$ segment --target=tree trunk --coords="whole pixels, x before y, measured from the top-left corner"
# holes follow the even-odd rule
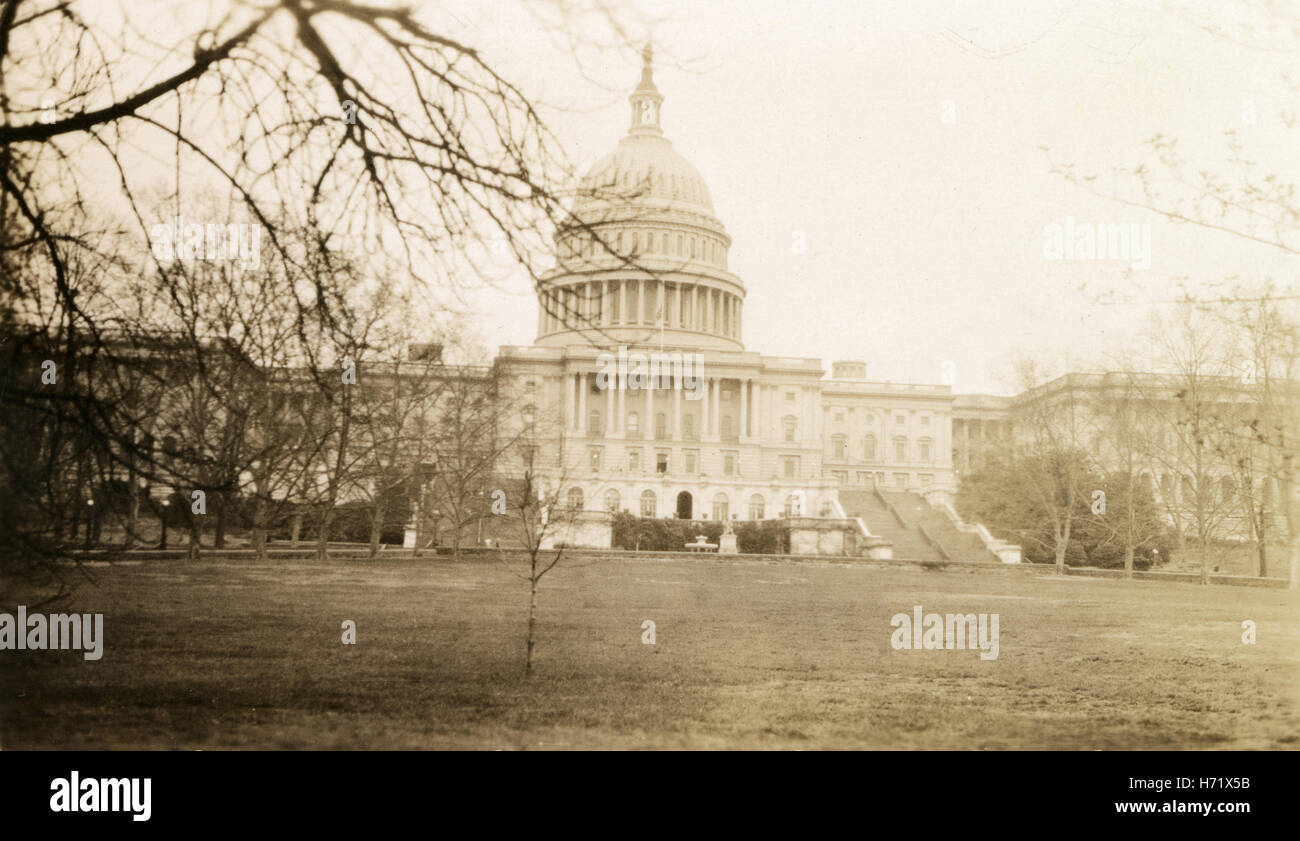
[[[320,519],[320,524],[317,543],[316,556],[318,561],[325,561],[328,557],[328,541],[332,518],[332,506],[327,510],[323,510]]]
[[[1125,572],[1127,578],[1133,578],[1135,547],[1130,544],[1125,546]]]
[[[137,534],[139,523],[140,493],[134,469],[131,469],[129,477],[129,496],[126,528],[125,549],[132,549],[137,543]]]
[[[214,548],[219,549],[225,548],[225,542],[227,523],[227,508],[229,501],[228,495],[224,492],[219,492],[216,496],[218,507],[214,529]]]
[[[528,618],[526,659],[526,674],[531,677],[533,664],[533,653],[535,641],[535,613],[537,588],[536,563],[534,559],[533,566],[533,572],[530,582],[530,594]]]
[[[369,556],[372,558],[376,557],[379,551],[379,544],[384,521],[384,517],[382,506],[376,504],[372,513],[371,520],[371,526],[369,538]]]
[[[189,561],[199,561],[201,544],[201,527],[199,522],[192,514],[190,518],[189,529],[190,534],[187,555]]]

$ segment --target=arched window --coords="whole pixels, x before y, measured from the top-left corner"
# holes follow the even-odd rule
[[[795,436],[797,428],[797,418],[793,415],[785,415],[782,420],[784,432],[784,440],[787,442],[793,442],[796,440]]]
[[[655,437],[658,439],[667,439],[667,415],[663,412],[657,412],[655,416],[654,425]]]
[[[578,487],[571,487],[567,493],[567,505],[570,510],[582,510],[584,503],[584,497],[582,489]]]
[[[862,444],[862,454],[864,459],[868,461],[875,461],[877,457],[877,445],[876,436],[869,434],[864,437]]]
[[[683,240],[683,236],[679,233],[676,238],[676,250],[678,256],[683,256],[684,249]]]
[[[831,438],[832,459],[836,461],[846,461],[848,457],[847,452],[847,440],[846,436],[837,434]]]
[[[696,238],[692,236],[690,239],[690,256],[692,259],[696,258],[697,254],[696,248],[697,242]]]
[[[651,490],[646,490],[641,494],[640,501],[640,515],[643,517],[652,518],[656,516],[656,494]]]
[[[594,409],[589,412],[588,425],[588,434],[593,435],[598,435],[603,434],[602,418],[600,410]]]
[[[637,412],[633,411],[628,413],[627,422],[627,432],[630,434],[635,434],[639,432],[639,416]]]
[[[791,494],[786,496],[784,507],[784,512],[786,517],[797,517],[801,516],[801,500],[797,494]]]
[[[729,500],[726,494],[720,492],[713,497],[712,508],[713,520],[725,522],[729,520]]]
[[[756,493],[751,496],[749,502],[749,520],[762,520],[765,516],[765,501],[762,495]]]
[[[611,488],[604,493],[604,502],[605,510],[612,513],[618,513],[621,502],[621,497],[619,491]]]

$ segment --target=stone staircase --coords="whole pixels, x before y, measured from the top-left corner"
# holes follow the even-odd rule
[[[928,561],[959,561],[999,562],[999,558],[987,549],[977,535],[959,531],[945,512],[932,508],[920,494],[900,491],[841,489],[839,496],[841,505],[848,516],[861,518],[872,533],[893,541],[893,556],[898,559]]]

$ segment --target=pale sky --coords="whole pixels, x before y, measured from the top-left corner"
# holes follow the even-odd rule
[[[945,359],[955,362],[957,392],[1008,392],[1002,376],[1010,355],[1021,352],[1104,362],[1138,341],[1153,302],[1173,298],[1181,280],[1196,288],[1234,276],[1295,286],[1296,257],[1229,235],[1165,221],[1157,215],[1090,195],[1049,170],[1053,158],[1099,174],[1097,190],[1114,191],[1110,168],[1147,162],[1162,175],[1145,141],[1158,134],[1175,139],[1190,168],[1234,178],[1225,132],[1233,129],[1261,174],[1295,183],[1300,134],[1282,121],[1300,112],[1300,89],[1287,89],[1285,73],[1300,86],[1300,37],[1260,16],[1229,13],[1218,4],[1166,5],[1064,2],[824,2],[802,5],[746,2],[650,3],[665,131],[675,148],[701,171],[731,237],[730,268],[746,283],[745,340],[748,350],[777,355],[866,360],[870,380],[939,382]],[[587,165],[613,149],[629,123],[626,96],[639,78],[639,54],[585,56],[586,81],[573,56],[542,34],[533,21],[496,4],[465,4],[451,25],[476,43],[531,95],[566,108],[547,115],[573,159]],[[1069,218],[1079,223],[1151,224],[1151,268],[1124,275],[1124,261],[1044,259],[1044,226]],[[488,346],[532,343],[537,308],[522,277],[474,301],[473,326]],[[806,253],[791,253],[796,231],[804,236]],[[1112,288],[1124,303],[1097,303]],[[1204,27],[1223,25],[1228,37],[1214,37]]]

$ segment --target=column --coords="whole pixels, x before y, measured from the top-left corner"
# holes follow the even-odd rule
[[[720,403],[721,379],[719,378],[714,381],[712,421],[713,425],[712,433],[715,438],[719,437],[720,421]]]
[[[614,426],[615,408],[615,400],[614,395],[617,387],[616,382],[617,373],[615,376],[608,379],[606,385],[605,416],[604,433],[606,436],[616,431]]]
[[[646,398],[646,403],[645,407],[646,415],[644,423],[645,435],[646,440],[655,440],[654,415],[654,382],[645,390]]]
[[[672,405],[671,438],[676,441],[681,439],[681,380],[679,376],[674,383]]]
[[[578,383],[578,401],[577,428],[585,433],[586,429],[587,405],[587,386],[585,373],[579,373],[575,375]]]
[[[616,402],[617,404],[617,414],[616,431],[621,437],[625,432],[625,423],[626,411],[625,404],[626,382],[625,377],[619,376]]]
[[[710,287],[704,286],[705,309],[704,328],[705,332],[711,332],[712,328],[712,312],[713,308],[712,291]]]
[[[740,395],[741,401],[740,405],[739,438],[742,442],[747,441],[749,437],[748,405],[748,395],[750,380],[743,378],[740,382]]]
[[[700,440],[708,440],[709,433],[710,413],[709,408],[711,400],[711,391],[712,379],[705,378],[705,393],[702,400],[700,401],[701,419],[699,430]]]
[[[563,377],[565,393],[565,414],[568,424],[568,428],[572,429],[575,427],[574,420],[575,411],[574,402],[575,387],[574,384],[574,377],[566,372]]]

